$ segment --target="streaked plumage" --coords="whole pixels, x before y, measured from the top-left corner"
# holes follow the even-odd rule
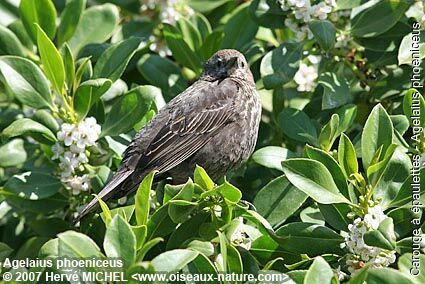
[[[224,175],[228,170],[236,168],[246,161],[253,151],[256,143],[261,113],[261,107],[252,76],[244,56],[236,50],[221,50],[211,57],[206,63],[204,72],[198,81],[173,99],[162,109],[153,118],[134,138],[124,153],[122,162],[116,173],[98,195],[105,201],[114,196],[118,198],[134,192],[145,175],[154,170],[158,170],[158,175],[171,176],[174,183],[184,182],[192,175],[196,165],[203,166],[211,176],[216,179]],[[98,203],[95,198],[81,211],[80,218],[87,213]]]

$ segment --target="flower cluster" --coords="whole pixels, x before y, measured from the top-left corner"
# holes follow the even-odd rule
[[[382,221],[387,218],[380,205],[376,205],[369,208],[367,213],[362,220],[362,218],[356,218],[353,223],[348,226],[349,234],[345,238],[345,242],[341,244],[342,247],[346,247],[350,250],[346,263],[351,274],[364,267],[367,263],[372,267],[387,267],[396,260],[395,251],[391,251],[367,245],[364,241],[364,234],[368,231],[377,229]]]
[[[58,159],[61,172],[60,174],[61,180],[69,190],[72,190],[73,195],[77,195],[82,191],[87,191],[90,187],[90,179],[87,174],[77,175],[76,173],[82,173],[84,170],[84,164],[88,164],[88,147],[95,146],[96,141],[99,137],[102,128],[97,124],[96,119],[92,117],[88,117],[79,123],[75,124],[63,123],[60,130],[57,134],[58,142],[52,147],[53,155],[52,159],[54,160]]]
[[[250,249],[252,244],[252,240],[248,234],[247,231],[246,226],[243,222],[243,218],[239,218],[237,221],[237,225],[233,232],[232,232],[230,237],[230,241],[233,245],[242,247],[248,250]]]
[[[313,5],[310,0],[278,0],[283,11],[289,11],[289,17],[285,19],[285,24],[288,28],[294,32],[298,41],[303,41],[306,37],[310,40],[313,36],[307,25],[312,19],[318,19],[323,20],[327,19],[333,8],[336,7],[336,0],[329,0],[321,1]]]
[[[165,23],[173,24],[180,19],[183,15],[184,17],[193,15],[194,13],[193,9],[188,6],[185,0],[148,0],[146,1],[142,1],[141,9],[142,13],[151,10],[159,9],[159,14],[160,20]]]
[[[318,77],[318,73],[315,67],[310,65],[310,66],[304,63],[300,63],[299,69],[296,73],[294,77],[294,81],[298,84],[297,90],[301,92],[308,92],[313,91],[316,85],[315,81]]]

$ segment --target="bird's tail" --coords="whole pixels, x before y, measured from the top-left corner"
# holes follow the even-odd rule
[[[128,170],[128,169],[125,171],[117,172],[102,190],[99,192],[98,197],[99,198],[105,201],[106,201],[114,195],[115,191],[115,189],[123,183],[133,172],[133,170]],[[83,209],[74,220],[74,224],[81,220],[81,218],[88,214],[90,212],[96,207],[98,203],[98,199],[97,198],[93,198]]]

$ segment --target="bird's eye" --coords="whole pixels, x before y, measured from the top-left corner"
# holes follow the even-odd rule
[[[217,67],[219,68],[223,67],[224,63],[222,59],[220,57],[217,61]]]
[[[245,68],[245,62],[244,61],[240,61],[240,67]]]

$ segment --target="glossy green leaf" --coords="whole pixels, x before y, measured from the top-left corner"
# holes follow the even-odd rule
[[[208,35],[200,48],[199,52],[203,60],[206,60],[210,58],[213,54],[219,50],[224,38],[224,33],[221,31],[214,31]]]
[[[116,215],[112,220],[109,226],[106,231],[103,245],[106,253],[107,257],[119,258],[123,260],[125,267],[129,267],[135,261],[136,253],[136,238],[130,226],[120,215]]]
[[[93,78],[107,78],[114,82],[121,77],[128,63],[138,49],[141,39],[137,38],[131,38],[118,43],[111,46],[104,52],[98,60],[93,71]]]
[[[320,75],[319,80],[319,84],[323,85],[324,91],[322,101],[322,110],[328,109],[332,109],[346,104],[351,101],[350,88],[347,79],[340,74],[327,72]]]
[[[0,147],[0,167],[4,168],[16,166],[25,162],[27,158],[27,153],[24,148],[24,141],[21,139],[14,139],[1,146]]]
[[[308,197],[304,192],[299,190],[292,185],[284,175],[271,181],[258,192],[253,203],[259,213],[270,222],[271,226],[278,226],[284,222],[289,217],[297,211]]]
[[[320,257],[316,257],[307,272],[304,280],[304,284],[317,283],[326,284],[330,284],[332,278],[334,274],[332,270],[330,265],[321,257],[319,256]]]
[[[295,157],[295,154],[287,149],[282,147],[272,146],[267,146],[254,152],[252,156],[253,161],[263,166],[274,169],[282,171],[281,162],[289,158]]]
[[[199,75],[202,67],[201,60],[197,54],[189,46],[186,42],[182,34],[175,27],[166,24],[164,27],[163,33],[168,46],[177,62],[189,68]]]
[[[126,94],[120,97],[117,103],[113,105],[113,106],[106,118],[105,122],[102,126],[102,132],[100,136],[107,136],[105,135],[116,136],[128,131],[138,122],[139,122],[150,108],[152,103],[153,97],[151,93],[151,89],[147,86],[140,86],[131,90]]]
[[[37,41],[37,36],[38,32],[35,24],[38,24],[45,32],[47,36],[51,39],[53,39],[56,32],[56,10],[54,5],[51,0],[20,0],[19,10],[21,17],[23,23],[29,35],[35,44]]]
[[[350,139],[344,134],[341,134],[338,149],[338,161],[340,165],[343,170],[346,177],[350,177],[350,175],[358,172],[358,165],[356,153],[353,145]]]
[[[252,20],[249,14],[249,2],[244,4],[240,5],[230,14],[228,19],[223,28],[224,33],[224,37],[221,48],[228,48],[241,49],[245,44],[249,42],[254,38],[256,34],[258,29],[258,25]],[[243,29],[240,28],[243,27]]]
[[[150,206],[149,204],[150,192],[155,174],[155,171],[153,171],[147,175],[143,180],[139,186],[136,194],[135,201],[135,213],[138,226],[139,225],[146,225],[148,219]]]
[[[362,155],[363,166],[367,169],[372,160],[373,157],[378,148],[382,146],[383,154],[392,142],[393,138],[393,126],[389,117],[387,113],[383,107],[380,104],[374,107],[367,120],[364,127],[361,139],[362,151],[361,149]]]
[[[52,42],[42,29],[37,24],[37,32],[38,30],[37,38],[37,42],[38,48],[43,66],[44,71],[48,79],[49,79],[53,86],[59,94],[62,94],[65,80],[65,70],[64,66],[63,61],[58,51]]]
[[[71,257],[79,259],[83,259],[91,257],[102,257],[100,250],[96,243],[89,237],[81,233],[73,231],[68,231],[58,234],[58,256],[63,257]]]
[[[10,30],[6,27],[0,25],[0,55],[14,55],[23,57],[25,56],[24,52],[24,48],[21,43],[17,36]]]
[[[301,159],[290,159],[282,162],[283,169],[286,176],[291,183],[319,203],[327,204],[336,203],[350,203],[350,201],[343,196],[335,183],[329,170],[320,162],[312,160],[299,158]]]
[[[186,89],[187,83],[182,76],[181,70],[176,64],[169,60],[161,57],[157,55],[153,55],[145,54],[139,61],[137,65],[138,70],[146,79],[149,83],[162,89],[163,93],[165,94],[174,96]]]
[[[53,108],[52,97],[50,93],[48,82],[46,78],[37,65],[27,59],[13,56],[0,56],[0,71],[3,76],[3,80],[13,94],[22,103],[35,108],[39,108],[48,107]]]
[[[86,0],[70,0],[66,5],[64,9],[61,14],[61,20],[58,29],[58,37],[57,35],[58,46],[60,46],[67,41],[72,37],[76,29],[79,22],[84,9],[86,5]]]
[[[335,41],[336,35],[336,30],[333,24],[330,22],[326,20],[313,20],[308,23],[308,25],[315,38],[321,47],[323,49],[327,51],[334,47]]]
[[[4,189],[15,194],[22,198],[33,200],[45,199],[54,195],[61,189],[62,185],[60,181],[55,177],[46,173],[40,172],[27,172],[17,175],[15,175],[8,180],[4,185]]]
[[[374,268],[368,270],[368,273],[365,281],[369,284],[379,284],[383,283],[388,284],[401,284],[399,283],[408,284],[414,284],[413,280],[408,276],[394,269],[388,268]]]
[[[316,146],[317,142],[317,133],[316,129],[314,125],[308,116],[302,111],[290,108],[285,108],[278,116],[279,125],[285,134],[289,137],[295,140],[302,142],[307,142]]]
[[[75,56],[82,48],[88,44],[93,43],[101,43],[110,38],[118,24],[119,18],[119,13],[118,8],[114,5],[108,3],[106,4],[91,7],[84,11],[75,31],[73,35],[69,40],[69,45]]]
[[[176,272],[180,270],[185,266],[192,261],[197,257],[199,253],[195,251],[184,249],[177,249],[173,250],[167,251],[155,257],[151,262],[156,271],[169,272]]]
[[[310,256],[314,256],[326,253],[334,253],[341,254],[340,243],[342,243],[344,239],[342,236],[327,227],[314,224],[299,222],[294,223],[290,223],[281,227],[276,231],[276,235],[272,237],[280,244],[280,246],[284,249],[290,252],[301,254],[307,254]]]
[[[298,69],[299,62],[302,56],[302,47],[300,44],[292,43],[284,43],[275,49],[267,53],[263,58],[261,62],[260,71],[263,81],[265,88],[272,89],[280,87],[286,83],[292,80],[294,76]]]
[[[394,250],[396,243],[396,236],[394,230],[394,226],[392,218],[386,218],[380,223],[379,227],[375,230],[369,231],[364,234],[364,240],[367,245],[374,246],[389,250]]]
[[[425,126],[425,100],[421,94],[415,89],[410,89],[404,93],[403,104],[403,109],[404,113],[409,119],[412,126],[414,122],[416,126]]]
[[[214,188],[214,181],[210,178],[205,170],[201,167],[197,165],[195,169],[194,176],[194,182],[199,185],[205,190],[210,190]]]
[[[89,111],[93,106],[107,90],[111,87],[112,83],[109,79],[94,79],[93,80],[89,80],[82,83],[78,88],[75,93],[73,101],[74,101],[74,108],[77,114],[79,120],[82,120],[89,112]]]
[[[385,32],[395,25],[399,19],[403,16],[404,12],[410,7],[409,1],[399,0],[383,0],[376,3],[376,4],[363,10],[351,19],[351,32],[354,36],[363,37],[371,37],[376,36]]]
[[[31,136],[38,141],[44,143],[54,142],[57,140],[55,135],[52,132],[52,131],[43,125],[37,122],[27,118],[23,118],[15,121],[5,129],[4,129],[2,133],[5,137],[9,138],[28,135]]]

